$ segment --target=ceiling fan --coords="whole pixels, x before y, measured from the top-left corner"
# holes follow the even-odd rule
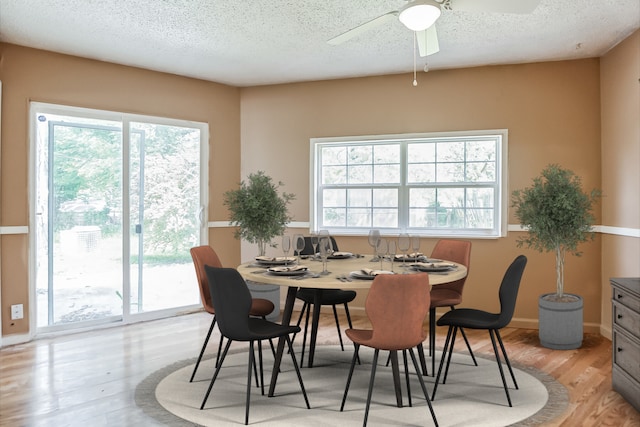
[[[409,29],[415,32],[419,53],[421,57],[439,52],[439,47],[435,25],[434,24],[444,10],[479,12],[490,12],[524,14],[531,13],[537,6],[541,0],[423,0],[407,0],[407,4],[397,10],[388,12],[328,40],[330,45],[339,45],[372,29],[397,18],[401,22]]]

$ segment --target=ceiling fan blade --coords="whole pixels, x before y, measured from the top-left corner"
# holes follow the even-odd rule
[[[439,46],[435,24],[425,30],[416,32],[416,36],[418,44],[419,52],[420,56],[423,57],[437,53],[439,50]]]
[[[377,17],[360,25],[345,32],[327,41],[331,45],[337,45],[343,43],[372,29],[385,23],[386,22],[397,18],[398,11],[393,11]]]
[[[524,14],[532,13],[537,7],[541,0],[451,0],[451,9],[457,11],[488,12]]]

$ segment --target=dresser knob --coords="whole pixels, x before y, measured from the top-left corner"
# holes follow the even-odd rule
[[[620,314],[618,314],[617,317],[617,319],[621,319],[623,316]]]
[[[622,299],[623,297],[623,295],[622,294],[618,294],[617,297],[617,299]]]
[[[617,352],[622,352],[623,349],[621,347],[617,347]]]

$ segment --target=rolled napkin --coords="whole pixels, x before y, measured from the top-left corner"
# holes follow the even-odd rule
[[[350,252],[345,252],[335,251],[337,252],[333,252],[330,256],[330,258],[345,258],[353,256],[354,255]]]
[[[451,263],[441,262],[419,262],[411,264],[411,267],[421,270],[441,270],[452,269],[456,267],[456,265]]]
[[[376,270],[364,268],[365,269],[361,269],[362,274],[370,276],[375,276],[381,274],[395,274],[394,272],[383,270]]]
[[[275,262],[292,261],[296,260],[296,257],[279,257],[261,256],[257,256],[256,255],[255,260],[259,262]]]
[[[297,265],[293,266],[270,267],[267,271],[279,273],[286,272],[301,271],[305,271],[309,268],[308,267],[303,265]]]
[[[419,252],[413,252],[415,253],[405,254],[399,254],[395,255],[395,259],[399,260],[406,259],[415,259],[419,258],[424,257],[424,254]]]

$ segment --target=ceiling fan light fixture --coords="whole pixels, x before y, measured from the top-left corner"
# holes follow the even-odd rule
[[[413,0],[401,9],[398,18],[406,27],[413,31],[421,31],[425,30],[435,23],[441,14],[440,4],[434,0]]]

